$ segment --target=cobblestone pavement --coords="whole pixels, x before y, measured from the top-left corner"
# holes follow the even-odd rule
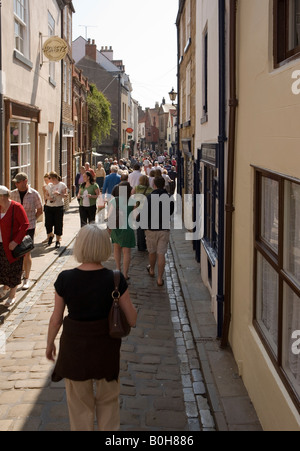
[[[207,400],[206,392],[183,298],[174,263],[172,252],[168,252],[164,288],[157,287],[155,279],[149,277],[146,268],[148,261],[147,254],[134,250],[132,256],[130,288],[131,297],[138,310],[138,321],[130,336],[123,340],[121,355],[121,431],[196,431],[215,430],[215,425]],[[50,379],[52,364],[45,359],[45,345],[49,319],[53,310],[54,294],[53,284],[60,271],[76,266],[70,247],[55,261],[10,314],[9,319],[0,327],[0,338],[5,337],[5,347],[0,349],[0,431],[49,431],[69,430],[68,415],[63,382],[55,385]],[[107,264],[109,268],[114,268],[113,258]]]

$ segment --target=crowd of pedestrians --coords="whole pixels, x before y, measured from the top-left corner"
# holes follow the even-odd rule
[[[79,209],[80,231],[75,241],[74,255],[80,266],[71,271],[66,271],[60,274],[55,284],[55,305],[49,328],[46,355],[49,360],[55,360],[56,355],[55,338],[63,324],[63,331],[60,352],[53,375],[54,382],[65,378],[72,430],[92,430],[94,410],[98,411],[98,422],[100,430],[118,430],[120,425],[118,408],[120,344],[107,336],[107,320],[112,300],[111,294],[114,288],[113,272],[104,268],[103,263],[110,258],[112,244],[116,269],[122,272],[119,290],[121,296],[120,303],[130,325],[135,326],[137,314],[131,302],[128,287],[130,279],[131,250],[137,246],[139,251],[148,251],[149,263],[145,268],[145,273],[154,278],[157,271],[156,284],[161,288],[164,284],[165,256],[169,241],[170,227],[163,219],[166,213],[161,202],[156,213],[157,219],[154,224],[151,220],[153,215],[152,204],[153,196],[171,196],[175,190],[177,171],[176,160],[164,155],[157,156],[154,152],[146,151],[128,159],[115,160],[107,158],[93,169],[88,162],[81,167],[75,182]],[[28,233],[34,239],[37,219],[44,213],[46,233],[45,245],[50,246],[56,236],[55,249],[60,247],[63,234],[64,200],[68,197],[68,188],[54,171],[44,176],[43,197],[29,185],[27,173],[18,173],[14,179],[16,190],[10,191],[6,186],[0,186],[0,287],[0,300],[8,297],[5,306],[14,305],[17,287],[23,282],[22,290],[28,289],[31,265],[30,253],[19,259],[12,258],[12,251]],[[78,355],[68,348],[67,344],[86,334],[86,343],[90,343]],[[134,230],[130,222],[131,215],[136,208],[138,212],[137,220],[146,211],[147,223]],[[105,207],[107,227],[103,230],[96,223],[96,214]],[[171,218],[175,205],[170,201],[167,216]],[[93,380],[97,380],[97,391],[93,392]],[[64,311],[67,306],[68,314],[64,321]],[[99,286],[101,286],[101,302],[99,303]],[[133,203],[128,201],[132,196],[137,200]],[[79,358],[81,363],[79,368],[77,364]],[[99,364],[95,366],[97,356]]]

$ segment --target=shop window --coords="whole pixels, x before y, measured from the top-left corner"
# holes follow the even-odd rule
[[[296,404],[299,408],[300,390],[300,363],[299,352],[295,351],[294,343],[300,330],[300,233],[300,181],[274,173],[270,173],[256,167],[255,224],[255,278],[254,301],[254,325],[278,372]]]
[[[202,192],[204,196],[204,236],[202,242],[213,265],[215,265],[218,252],[218,180],[217,157],[217,144],[211,144],[207,143],[202,145],[200,153],[201,178]]]
[[[20,121],[10,121],[10,156],[11,178],[12,181],[17,173],[21,172],[25,172],[28,176],[30,183],[31,179],[31,151],[32,147],[31,140],[33,130],[30,122]],[[10,188],[15,189],[13,182]]]

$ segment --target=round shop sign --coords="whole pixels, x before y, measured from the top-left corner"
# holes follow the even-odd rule
[[[43,50],[44,54],[50,61],[54,61],[57,62],[63,59],[67,54],[68,50],[68,46],[66,42],[64,40],[57,36],[53,36],[46,41],[43,46]]]

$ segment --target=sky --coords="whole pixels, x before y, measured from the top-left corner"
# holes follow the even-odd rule
[[[133,89],[132,96],[144,109],[148,107],[153,108],[156,102],[162,103],[162,99],[166,98],[166,103],[171,103],[168,94],[172,88],[177,89],[177,39],[176,20],[178,9],[178,0],[73,0],[73,5],[76,11],[73,15],[73,40],[80,36],[95,40],[98,50],[103,46],[112,46],[115,60],[123,60],[126,73],[130,78]]]

